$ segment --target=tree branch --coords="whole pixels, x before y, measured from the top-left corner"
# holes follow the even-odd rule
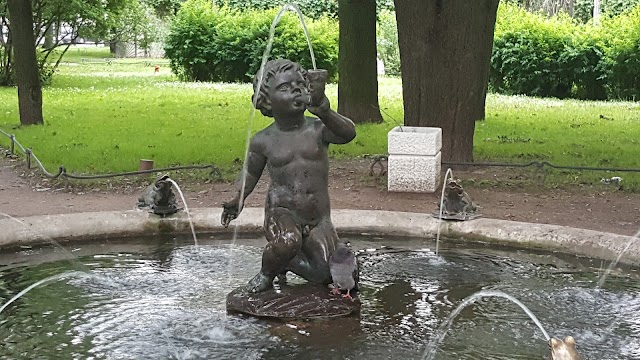
[[[54,72],[56,71],[62,59],[70,47],[75,41],[79,35],[79,31],[75,31],[77,32],[74,32],[74,36],[71,41],[67,44],[65,48],[61,54],[52,68]],[[45,60],[47,58],[50,53],[45,56]],[[73,26],[77,25],[74,22]],[[54,46],[52,50],[55,48]]]
[[[67,44],[66,45],[60,56],[57,60],[52,69],[54,72],[56,71],[62,59],[70,47],[72,43],[71,42]]]
[[[36,38],[36,44],[38,44],[46,37],[47,33],[50,29],[52,26],[54,22],[53,18],[47,22],[43,24],[38,24],[38,25],[41,30],[44,26],[44,31],[39,32],[38,36]]]

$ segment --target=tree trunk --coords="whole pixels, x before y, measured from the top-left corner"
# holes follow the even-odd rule
[[[596,25],[599,23],[600,15],[601,11],[600,0],[594,0],[593,3],[593,24]]]
[[[379,107],[378,98],[377,63],[376,30],[376,0],[338,0],[339,8],[338,12],[339,20],[339,60],[338,105],[338,113],[350,118],[357,123],[383,122]]]
[[[469,162],[473,161],[473,141],[475,121],[484,118],[484,113],[496,15],[499,0],[395,0],[398,29],[404,103],[404,124],[410,126],[442,127],[442,159],[446,161],[456,161]]]
[[[7,0],[9,15],[9,26],[13,41],[13,50],[14,54],[13,69],[15,72],[15,78],[18,88],[18,94],[20,118],[21,125],[43,124],[42,105],[42,87],[40,82],[38,65],[36,57],[35,39],[33,29],[33,18],[31,1],[19,0]]]
[[[43,48],[48,50],[53,48],[54,44],[54,38],[53,40],[54,35],[54,31],[53,24],[49,25],[51,26],[48,26],[45,32]]]

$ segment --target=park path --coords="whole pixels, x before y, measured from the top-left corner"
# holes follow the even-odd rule
[[[527,222],[553,224],[631,235],[640,230],[640,194],[627,193],[610,188],[581,187],[564,189],[518,186],[498,186],[494,187],[468,187],[467,191],[482,208],[481,212],[484,217]],[[145,185],[121,184],[112,189],[79,187],[76,183],[66,190],[62,183],[43,180],[33,172],[27,171],[21,161],[0,157],[0,213],[16,217],[83,212],[125,210],[133,209]],[[333,209],[385,210],[427,213],[436,213],[439,194],[415,194],[387,193],[383,179],[376,179],[368,175],[368,162],[362,161],[333,161],[330,175],[330,192]],[[233,183],[197,183],[176,181],[182,186],[189,208],[218,207],[232,196]],[[489,170],[455,171],[456,176],[465,179],[499,178],[507,175]],[[267,186],[264,178],[246,202],[249,207],[263,207]]]

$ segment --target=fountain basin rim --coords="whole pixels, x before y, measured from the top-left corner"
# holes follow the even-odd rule
[[[340,235],[385,235],[434,238],[439,225],[443,237],[463,238],[469,241],[489,242],[519,247],[549,250],[575,254],[607,260],[614,260],[633,238],[624,235],[556,225],[541,224],[482,218],[462,222],[448,221],[441,222],[430,214],[373,210],[358,210],[336,209],[332,211],[332,221]],[[163,218],[141,210],[89,212],[0,219],[0,249],[15,248],[24,245],[38,245],[53,240],[60,242],[82,241],[112,237],[146,236],[157,234],[185,234],[190,233],[187,215],[182,212]],[[264,214],[263,208],[246,208],[230,227],[226,229],[220,225],[221,208],[198,208],[190,211],[196,232],[227,233],[231,236],[236,221],[239,232],[261,234]],[[640,264],[640,243],[635,242],[630,245],[620,262],[635,265]]]

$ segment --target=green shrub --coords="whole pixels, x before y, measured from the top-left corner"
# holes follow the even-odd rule
[[[592,38],[586,38],[582,39],[575,39],[571,46],[566,47],[560,58],[560,61],[563,67],[570,71],[571,80],[573,84],[573,88],[572,97],[591,100],[602,100],[607,99],[607,83],[609,68],[604,51],[600,45]]]
[[[165,45],[166,56],[170,59],[172,69],[181,79],[200,81],[250,81],[258,69],[267,43],[270,26],[276,14],[276,9],[261,11],[254,10],[240,11],[224,7],[212,7],[209,0],[188,0],[182,6],[173,23]],[[301,25],[294,15],[287,13],[277,26],[270,58],[287,58],[298,62],[307,69],[313,68],[307,44]],[[315,21],[306,20],[318,68],[327,69],[332,79],[337,76],[338,42],[338,26],[334,20],[323,18]]]
[[[303,14],[303,15],[314,19],[318,19],[327,16],[337,18],[338,5],[337,0],[299,0],[295,2]],[[275,8],[278,8],[287,3],[291,3],[291,0],[214,0],[214,3],[219,7],[227,6],[231,8],[243,10],[247,9],[258,10],[267,10]]]
[[[39,75],[40,81],[42,85],[50,85],[54,72],[52,64],[44,61],[44,54],[38,50],[36,53],[38,65]],[[0,86],[16,86],[13,64],[8,65],[4,64],[0,67]],[[3,59],[3,52],[5,51],[3,47],[0,47],[0,59]]]
[[[601,15],[611,17],[619,15],[628,10],[640,4],[640,0],[601,0],[600,5]],[[592,19],[593,13],[593,0],[575,0],[574,17],[584,22],[587,22]]]
[[[565,98],[574,97],[585,99],[606,99],[611,62],[607,58],[600,28],[578,23],[564,14],[550,18],[540,13],[534,14],[514,5],[505,4],[500,6],[494,39],[490,79],[490,86],[495,91],[511,94],[523,94],[536,96]]]
[[[38,64],[40,81],[42,85],[50,85],[54,74],[55,70],[52,63],[45,61],[45,55],[42,51],[37,51],[36,56],[37,54],[37,60]]]
[[[603,41],[610,68],[610,72],[608,80],[608,85],[609,91],[614,98],[627,99],[632,99],[636,100],[640,98],[640,4],[634,8],[620,15],[610,19],[606,19],[603,23]]]
[[[325,16],[337,18],[338,14],[338,0],[297,0],[295,3],[300,9],[303,15],[315,19],[319,19]],[[220,7],[226,6],[242,10],[247,9],[262,10],[278,8],[287,3],[291,3],[291,0],[213,0],[216,5]],[[385,10],[390,10],[394,8],[394,4],[393,0],[376,0],[378,11]]]
[[[541,96],[553,96],[562,98],[570,96],[572,85],[571,75],[560,60],[570,43],[571,20],[564,18],[558,18],[548,19],[540,15],[530,13],[514,5],[505,5],[500,7],[494,38],[490,80],[493,89],[500,92]]]
[[[14,84],[13,73],[10,69],[10,67],[5,61],[5,51],[4,47],[0,47],[0,86],[9,86]]]

